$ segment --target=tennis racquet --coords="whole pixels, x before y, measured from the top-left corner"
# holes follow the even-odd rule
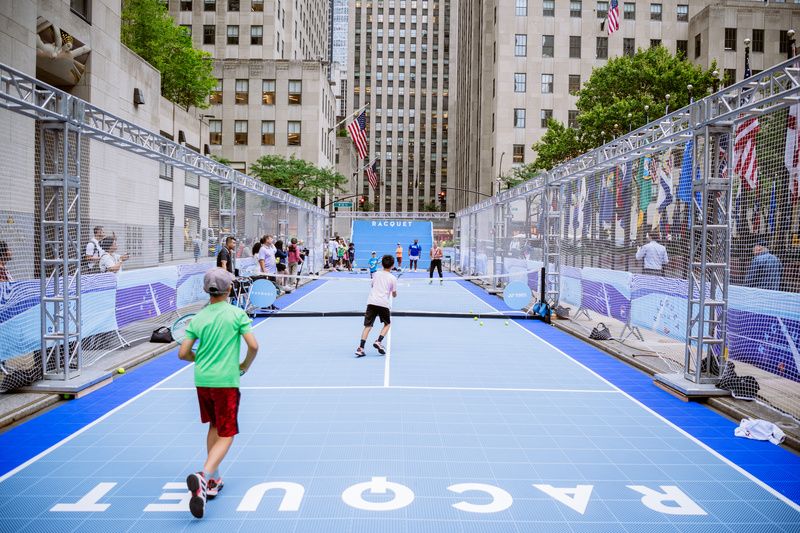
[[[172,326],[171,330],[173,338],[178,344],[182,343],[185,338],[186,329],[189,324],[194,317],[196,313],[191,313],[182,316],[175,321]]]

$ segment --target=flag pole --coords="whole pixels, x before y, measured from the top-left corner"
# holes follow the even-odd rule
[[[359,114],[370,106],[369,102],[364,105],[328,129],[328,133],[329,133],[345,123],[352,118],[359,115]]]

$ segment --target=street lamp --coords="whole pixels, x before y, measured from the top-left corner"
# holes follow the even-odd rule
[[[669,103],[671,96],[670,94],[665,94],[666,108],[665,115],[668,115],[669,113]]]
[[[498,184],[498,191],[499,193],[500,184],[502,177],[502,170],[503,158],[506,152],[502,152],[501,155],[499,163],[499,167],[498,178],[497,176],[496,181]]]
[[[632,114],[630,111],[627,115],[628,120],[629,124],[629,132],[632,131]]]
[[[200,127],[198,143],[198,152],[203,153],[203,146],[209,144],[203,142],[202,131],[202,126],[204,123],[204,119],[214,119],[216,115],[210,114],[200,114],[199,117]],[[206,123],[207,125],[210,123]],[[205,155],[207,154],[202,154]]]
[[[712,87],[713,85],[713,93],[717,93],[719,86],[719,72],[718,70],[714,70],[711,74],[713,78]]]
[[[687,86],[687,90],[689,97],[689,102],[690,104],[693,103],[693,86],[692,84],[688,84]]]
[[[644,108],[646,115],[646,123],[649,123],[649,111],[650,107],[649,105],[645,105]]]

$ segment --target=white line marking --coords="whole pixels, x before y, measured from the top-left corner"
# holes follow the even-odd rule
[[[315,386],[311,385],[307,386],[241,386],[240,390],[337,390],[382,389],[413,390],[471,391],[518,392],[578,393],[618,394],[622,391],[610,389],[575,389],[523,388],[483,387],[459,387],[437,386],[367,385]],[[157,391],[195,391],[196,387],[159,387]]]
[[[514,324],[533,337],[564,356],[569,360],[582,367],[602,381],[615,389],[634,403],[703,448],[710,453],[764,489],[796,511],[800,512],[800,504],[796,503],[744,469],[680,427],[644,404],[597,373],[555,346],[513,320]],[[459,285],[462,289],[467,291],[477,299],[488,305],[492,306],[464,287]]]
[[[392,333],[391,328],[386,339],[387,344],[386,345],[385,363],[384,370],[384,381],[383,386],[388,388],[390,383],[390,367],[391,347],[391,343]]]

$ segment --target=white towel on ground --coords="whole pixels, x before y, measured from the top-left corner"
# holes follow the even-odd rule
[[[764,420],[756,419],[743,419],[738,427],[734,430],[735,436],[748,438],[758,440],[768,440],[772,443],[777,445],[782,443],[785,437],[784,432],[775,424]]]

